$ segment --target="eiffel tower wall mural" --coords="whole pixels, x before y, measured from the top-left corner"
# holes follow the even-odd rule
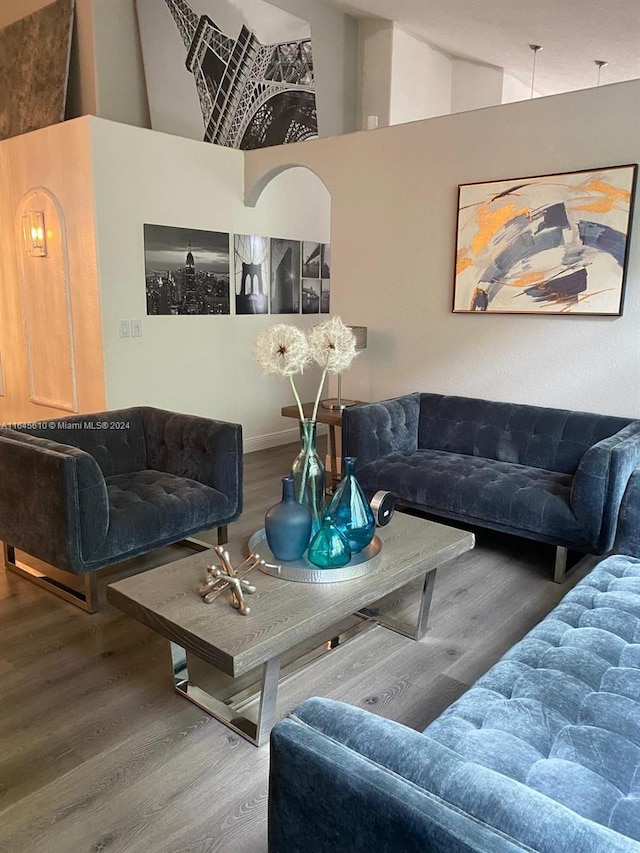
[[[152,127],[157,130],[245,150],[304,140],[317,136],[317,119],[310,23],[261,0],[136,0]]]

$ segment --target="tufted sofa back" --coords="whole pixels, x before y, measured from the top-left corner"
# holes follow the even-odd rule
[[[519,811],[520,821],[516,835],[536,849],[549,849],[543,838],[553,825],[552,812],[544,810],[549,822],[539,820],[534,803],[543,803],[541,795],[572,810],[576,817],[563,820],[563,833],[579,828],[581,817],[640,842],[640,560],[616,555],[606,559],[574,588],[552,612],[423,732],[466,762],[467,786],[456,784],[452,774],[440,772],[431,789],[441,797],[497,826]],[[496,801],[502,797],[503,804],[492,817],[482,811],[483,794],[496,780],[503,790],[494,787]],[[572,846],[565,838],[562,850],[601,851],[619,848],[595,843]]]
[[[147,469],[147,459],[143,420],[143,407],[134,407],[125,409],[87,415],[76,415],[35,424],[16,425],[12,428],[18,431],[80,449],[91,455],[97,462],[105,477]]]
[[[569,474],[575,473],[582,457],[589,448],[598,442],[613,435],[630,423],[631,419],[521,404],[495,402],[479,399],[428,393],[421,393],[420,398],[420,412],[418,430],[418,448],[429,449],[476,456]]]

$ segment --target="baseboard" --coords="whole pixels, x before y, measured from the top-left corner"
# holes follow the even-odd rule
[[[298,426],[293,428],[272,433],[245,439],[243,441],[243,450],[244,454],[292,443],[299,443],[300,439],[300,431]],[[317,435],[321,435],[327,433],[327,427],[323,424],[317,424]]]

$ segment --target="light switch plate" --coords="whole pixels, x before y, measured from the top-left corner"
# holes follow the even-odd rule
[[[130,321],[126,319],[122,319],[118,321],[119,336],[122,338],[129,337],[131,333],[130,325]]]
[[[141,337],[143,333],[142,330],[142,321],[139,319],[131,319],[131,333],[132,337]]]

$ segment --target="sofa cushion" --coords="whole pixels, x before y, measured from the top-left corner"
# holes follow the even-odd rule
[[[109,507],[109,527],[103,552],[99,556],[99,562],[103,563],[113,556],[120,560],[148,550],[150,545],[155,548],[220,523],[234,512],[235,508],[224,494],[197,481],[154,470],[144,470],[126,474],[121,474],[106,478]]]
[[[571,474],[575,472],[582,457],[588,449],[601,440],[611,436],[630,423],[630,419],[575,411],[436,394],[422,393],[420,397],[420,415],[418,435],[418,447],[478,456]]]
[[[395,453],[358,468],[358,479],[363,488],[370,493],[383,489],[393,492],[400,503],[405,502],[421,507],[427,512],[465,519],[472,523],[493,525],[502,530],[511,530],[519,536],[528,531],[548,540],[586,544],[585,536],[570,508],[570,493],[573,479],[570,475],[486,458],[433,450],[420,450],[410,453]]]
[[[567,595],[560,604],[466,693],[426,729],[424,734],[473,764],[512,779],[564,805],[589,820],[640,840],[640,563],[640,559],[616,556],[605,560]],[[445,778],[438,794],[475,813],[478,790],[449,792]]]

